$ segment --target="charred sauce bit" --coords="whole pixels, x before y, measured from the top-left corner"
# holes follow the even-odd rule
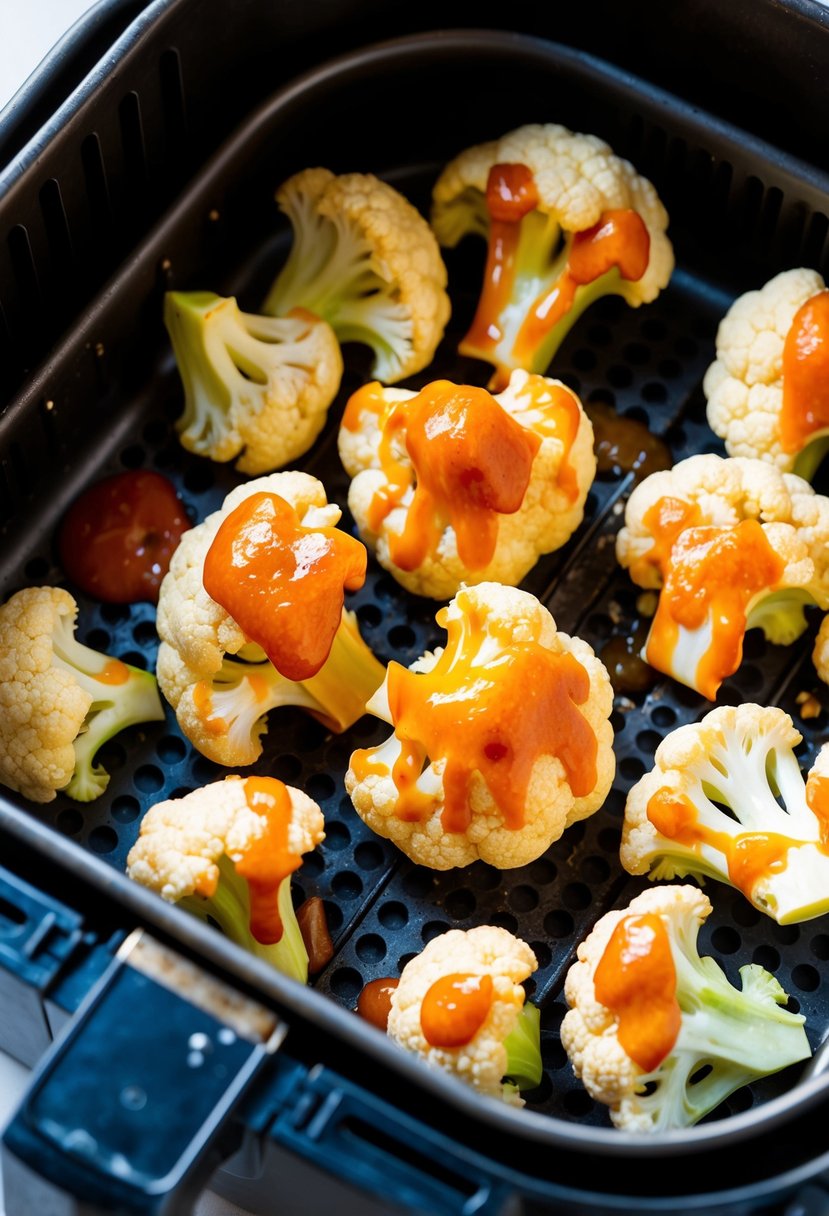
[[[376,531],[414,483],[414,495],[408,509],[403,533],[389,533],[389,553],[394,562],[401,570],[416,570],[438,546],[447,521],[455,530],[459,558],[469,570],[481,570],[491,561],[497,542],[500,515],[516,513],[522,505],[541,438],[514,420],[485,389],[436,380],[407,401],[396,403],[381,416],[380,463],[389,484],[375,496],[369,511],[369,526]],[[414,467],[404,466],[393,453],[403,440]],[[364,396],[363,407],[372,398]]]
[[[714,700],[722,680],[736,670],[741,662],[748,604],[761,591],[775,587],[782,575],[785,563],[771,547],[759,522],[745,519],[734,526],[689,526],[699,515],[698,508],[672,498],[662,498],[644,514],[644,522],[656,540],[653,549],[641,560],[660,565],[664,581],[648,641],[645,657],[658,670],[670,673],[680,627],[693,631],[710,622],[711,642],[699,661],[694,685],[707,699]]]
[[[326,661],[342,617],[344,590],[357,590],[365,580],[367,557],[364,545],[334,527],[303,527],[294,508],[278,495],[261,491],[243,500],[220,525],[204,562],[203,581],[206,593],[226,610],[249,640],[260,645],[276,669],[289,680],[302,681],[315,675]]]
[[[756,883],[769,875],[781,872],[786,868],[789,850],[803,843],[777,833],[749,832],[733,835],[710,828],[699,821],[697,810],[693,803],[682,795],[668,790],[659,790],[649,801],[647,809],[648,819],[662,835],[689,849],[704,845],[715,849],[725,857],[730,882],[750,900]]]
[[[243,781],[247,805],[264,821],[264,830],[260,836],[249,843],[240,857],[234,860],[236,872],[247,881],[250,895],[250,931],[254,938],[262,944],[274,944],[282,940],[283,926],[278,905],[279,889],[283,881],[301,865],[302,856],[292,852],[289,845],[289,829],[292,811],[290,796],[284,784],[277,779],[266,777],[248,777]]]
[[[313,975],[319,973],[333,957],[334,949],[329,930],[324,902],[319,896],[310,896],[296,910],[297,921],[304,944],[309,957],[309,973]]]
[[[421,793],[416,784],[426,762],[444,760],[442,826],[446,832],[465,832],[471,820],[470,797],[474,775],[480,772],[509,830],[523,827],[527,792],[536,759],[547,754],[559,757],[575,798],[587,795],[596,783],[597,737],[578,708],[589,699],[589,678],[583,666],[569,653],[556,654],[534,641],[511,644],[508,654],[486,665],[473,662],[486,636],[485,623],[472,614],[466,619],[446,619],[444,608],[436,620],[448,630],[447,646],[430,673],[414,673],[394,662],[388,666],[387,689],[391,718],[401,749],[391,774],[399,795],[395,814],[404,821],[420,821],[433,811],[434,797]],[[372,773],[389,772],[374,759],[374,748],[353,753],[351,766],[361,779]]]
[[[391,1005],[392,995],[399,983],[398,979],[384,977],[373,980],[366,984],[361,991],[357,1004],[356,1011],[360,1016],[385,1033],[387,1029]]]
[[[491,1008],[493,997],[493,984],[490,975],[460,973],[444,976],[431,985],[422,1000],[420,1017],[422,1034],[431,1046],[441,1048],[456,1048],[468,1044],[485,1022]]]
[[[157,602],[160,586],[183,533],[191,527],[182,503],[168,479],[150,470],[132,470],[106,478],[92,485],[73,502],[62,522],[57,540],[61,565],[74,583],[91,597],[110,603]]]
[[[780,440],[783,451],[789,453],[798,451],[805,446],[812,435],[829,427],[829,291],[823,291],[806,301],[797,312],[785,339],[783,353],[783,399],[780,417]]]
[[[646,1074],[652,1072],[671,1052],[678,1036],[681,1024],[681,1012],[676,996],[677,977],[668,934],[660,916],[648,913],[624,916],[616,926],[595,971],[594,982],[596,999],[617,1018],[617,1039],[627,1054]]]
[[[597,471],[600,476],[615,475],[621,473],[634,472],[638,482],[654,472],[669,469],[672,464],[671,453],[664,441],[650,432],[645,423],[621,416],[605,402],[591,402],[584,407],[593,426],[594,436],[594,449],[597,461]]]

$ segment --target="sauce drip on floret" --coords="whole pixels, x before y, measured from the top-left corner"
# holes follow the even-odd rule
[[[520,510],[530,479],[533,461],[542,441],[539,435],[516,422],[485,389],[436,380],[412,398],[385,406],[378,387],[370,384],[352,397],[342,425],[355,430],[365,409],[380,413],[380,462],[388,484],[376,493],[369,509],[369,527],[376,533],[389,513],[397,507],[411,488],[415,488],[402,533],[388,533],[390,558],[401,570],[415,570],[437,549],[447,522],[454,529],[459,557],[469,570],[482,570],[491,560],[496,548],[500,516]],[[413,465],[403,464],[394,454],[403,442]],[[546,423],[553,428],[557,423],[551,412]]]
[[[676,971],[669,937],[661,917],[652,913],[624,916],[615,927],[596,969],[594,980],[596,999],[614,1015],[618,1021],[617,1038],[628,1056],[646,1073],[652,1072],[670,1053],[676,1042],[681,1024],[681,1012],[676,995]]]
[[[710,700],[715,699],[722,680],[735,671],[741,662],[748,607],[754,597],[779,583],[785,564],[770,545],[759,522],[746,519],[733,526],[698,525],[699,507],[668,496],[657,501],[645,514],[644,523],[654,538],[654,546],[638,561],[643,565],[657,565],[663,575],[663,586],[647,644],[645,657],[653,667],[670,674],[673,669],[673,656],[680,637],[680,626],[692,632],[708,624],[712,639],[698,663],[693,685]]]
[[[578,707],[588,700],[590,688],[587,670],[569,653],[556,654],[534,641],[516,643],[504,638],[494,660],[476,662],[479,652],[488,645],[487,622],[472,609],[465,619],[448,619],[444,608],[436,618],[449,632],[447,644],[431,673],[415,673],[394,662],[388,664],[387,693],[395,734],[402,747],[391,773],[399,795],[395,812],[403,821],[418,822],[432,814],[434,797],[418,789],[417,782],[427,761],[444,760],[442,825],[446,832],[465,832],[470,823],[476,772],[483,778],[508,830],[518,830],[524,825],[527,794],[536,760],[547,755],[559,758],[574,797],[587,796],[596,784],[597,737]],[[351,765],[359,779],[388,770],[374,758],[375,748],[353,753]]]
[[[276,669],[289,680],[303,681],[317,674],[326,661],[342,617],[344,590],[357,590],[365,580],[367,557],[364,545],[334,527],[303,527],[294,508],[277,494],[261,492],[244,499],[223,521],[205,558],[203,578],[205,590],[230,615],[249,640],[261,646]]]
[[[291,820],[291,800],[287,789],[281,781],[267,777],[247,777],[245,781],[245,795],[249,808],[265,820],[265,829],[261,836],[248,844],[241,857],[235,861],[236,872],[247,881],[250,894],[250,930],[253,937],[262,944],[276,944],[283,937],[283,925],[278,906],[278,896],[281,883],[302,864],[302,855],[291,851],[289,843],[289,828]]]
[[[469,1043],[485,1022],[491,1008],[493,997],[493,984],[490,976],[464,973],[445,975],[430,986],[422,1001],[420,1019],[423,1036],[431,1046],[441,1048],[457,1048]]]
[[[780,418],[780,440],[783,451],[789,453],[797,452],[806,445],[812,435],[829,427],[829,291],[823,291],[806,301],[797,312],[785,340],[783,354],[783,400]]]

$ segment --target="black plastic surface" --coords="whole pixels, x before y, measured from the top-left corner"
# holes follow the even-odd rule
[[[795,257],[819,266],[825,257],[827,186],[825,178],[675,105],[665,96],[552,46],[496,38],[444,38],[403,53],[386,48],[338,77],[317,79],[263,110],[186,197],[79,325],[0,423],[6,472],[4,595],[23,584],[61,581],[54,557],[54,529],[64,507],[82,484],[122,467],[154,466],[176,481],[194,518],[202,519],[238,480],[233,471],[182,453],[173,433],[182,398],[159,317],[164,286],[236,291],[245,307],[255,308],[286,250],[287,235],[272,202],[273,187],[307,161],[380,172],[424,207],[440,163],[467,144],[541,115],[602,134],[653,179],[670,208],[680,266],[670,287],[654,304],[634,312],[615,300],[597,305],[580,320],[551,369],[589,400],[606,401],[667,437],[675,460],[698,450],[722,451],[705,424],[699,381],[712,356],[715,325],[735,292],[757,284]],[[332,737],[307,716],[287,710],[272,714],[261,770],[303,787],[325,807],[328,839],[298,875],[295,894],[324,897],[338,953],[316,987],[350,1010],[364,980],[391,973],[444,927],[500,923],[530,940],[542,963],[531,990],[543,1008],[545,1079],[529,1107],[582,1127],[608,1123],[574,1080],[558,1040],[563,975],[580,940],[606,908],[623,905],[643,884],[620,873],[617,853],[624,794],[646,768],[663,733],[708,708],[700,698],[665,681],[645,697],[618,699],[614,716],[618,777],[605,809],[571,830],[543,858],[520,871],[501,873],[482,865],[438,875],[413,866],[359,822],[345,796],[341,779],[352,748],[382,739],[388,729],[366,718],[344,737]],[[84,809],[60,797],[46,808],[24,807],[120,869],[148,805],[224,774],[191,750],[168,713],[167,723],[124,734],[101,757],[114,776],[106,797]],[[582,529],[565,549],[541,561],[523,584],[548,603],[562,629],[582,635],[596,647],[628,627],[638,594],[613,561],[613,542],[629,480],[617,477],[595,483]],[[772,969],[804,1013],[813,1045],[826,1033],[829,1007],[821,965],[829,955],[827,918],[781,930],[727,888],[711,885],[716,910],[701,940],[733,979],[741,963],[755,960]],[[805,734],[804,761],[821,739],[829,698],[818,688],[804,638],[794,652],[763,646],[752,634],[741,672],[723,688],[722,701],[776,700],[792,712]],[[366,587],[351,599],[367,641],[381,658],[406,662],[441,640],[432,602],[413,600],[371,562]],[[153,664],[156,642],[150,607],[103,608],[80,596],[80,639],[140,666]],[[446,340],[429,374],[483,383],[488,371],[452,353],[473,305],[484,250],[469,243],[448,258],[455,314]],[[344,400],[366,370],[363,356],[349,350],[349,370],[324,435],[302,464],[324,480],[330,498],[345,505],[347,482],[336,458],[335,429]],[[411,88],[426,68],[434,98],[497,65],[502,79],[522,84],[497,97],[463,90],[450,130],[437,103],[426,114],[411,103]],[[796,1069],[734,1095],[717,1117],[759,1106],[797,1081]],[[800,688],[814,689],[824,705],[819,719],[800,724],[793,702]],[[389,75],[409,102],[390,118],[376,107]],[[372,148],[362,136],[373,122]]]

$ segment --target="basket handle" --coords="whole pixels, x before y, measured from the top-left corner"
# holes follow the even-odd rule
[[[243,1128],[232,1119],[236,1107],[285,1035],[285,1026],[270,1012],[139,930],[127,939],[113,962],[35,1072],[30,1086],[3,1137],[3,1183],[7,1212],[49,1212],[51,1216],[95,1216],[125,1211],[138,1216],[186,1216],[217,1165],[237,1148]]]

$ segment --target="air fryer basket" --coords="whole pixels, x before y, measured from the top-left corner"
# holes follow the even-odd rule
[[[535,39],[495,31],[424,35],[370,48],[320,68],[287,87],[249,117],[71,329],[0,419],[3,598],[22,585],[65,582],[55,556],[54,531],[69,501],[90,481],[123,468],[152,467],[174,480],[194,521],[216,508],[239,475],[181,450],[172,425],[182,405],[181,388],[160,318],[163,290],[202,288],[236,296],[254,311],[288,247],[289,233],[273,202],[273,188],[291,173],[310,164],[379,173],[426,211],[434,176],[452,154],[524,122],[553,121],[601,136],[654,182],[668,208],[678,264],[672,283],[654,304],[634,310],[613,298],[591,307],[572,332],[550,369],[589,402],[604,401],[666,439],[675,462],[695,452],[723,452],[706,424],[700,381],[712,357],[715,326],[734,295],[793,265],[825,266],[829,178],[593,59]],[[713,1183],[699,1176],[669,1181],[677,1157],[727,1154],[733,1190],[756,1185],[746,1201],[779,1192],[785,1171],[817,1161],[823,1148],[808,1113],[826,1098],[820,1080],[799,1086],[797,1068],[739,1091],[700,1128],[647,1142],[608,1131],[607,1116],[575,1080],[559,1040],[563,979],[577,946],[604,911],[623,906],[647,884],[623,874],[617,856],[626,790],[651,766],[654,749],[667,731],[706,712],[709,703],[666,679],[647,693],[617,698],[613,718],[618,774],[606,805],[529,866],[503,873],[482,864],[439,874],[414,865],[361,823],[344,792],[343,777],[351,750],[382,740],[388,728],[366,717],[340,737],[293,709],[271,713],[262,760],[249,771],[275,775],[306,790],[325,809],[326,841],[296,875],[295,897],[322,896],[337,952],[309,996],[229,948],[235,971],[287,1011],[313,1021],[422,1087],[425,1117],[440,1123],[437,1102],[464,1111],[488,1146],[497,1135],[568,1147],[576,1154],[612,1155],[614,1178],[588,1180],[598,1193],[657,1196],[711,1191]],[[345,1027],[363,983],[394,974],[438,932],[486,923],[502,925],[530,942],[541,964],[527,991],[541,1007],[545,1077],[523,1113],[483,1107],[453,1083],[423,1075],[366,1026]],[[0,809],[0,826],[103,885],[138,916],[201,948],[210,932],[137,892],[120,874],[146,808],[225,774],[184,741],[168,708],[167,722],[120,735],[100,756],[113,778],[105,796],[85,808],[62,796],[42,808],[10,795]],[[608,638],[631,631],[638,592],[615,563],[614,546],[632,476],[620,474],[596,479],[581,529],[564,549],[543,559],[522,584],[548,605],[561,629],[582,636],[600,653]],[[714,912],[701,935],[701,952],[713,954],[733,980],[740,965],[754,961],[773,971],[805,1018],[814,1048],[829,1028],[829,988],[822,974],[829,947],[826,919],[780,928],[726,886],[710,884]],[[800,759],[807,766],[821,741],[828,699],[810,664],[814,625],[794,650],[766,646],[757,632],[748,635],[743,666],[723,687],[719,702],[781,704],[804,735]],[[365,587],[351,598],[365,639],[381,659],[407,663],[442,640],[434,602],[410,597],[371,560]],[[152,607],[100,605],[70,587],[80,604],[79,639],[138,666],[153,668],[157,644]],[[406,387],[438,377],[485,384],[486,368],[454,353],[473,309],[482,266],[482,246],[469,241],[447,256],[454,316],[433,365]],[[345,507],[348,482],[337,459],[336,430],[344,402],[366,375],[365,354],[349,349],[344,383],[323,435],[300,465],[323,480],[330,498]],[[801,721],[795,698],[804,689],[815,693],[824,708],[816,720]]]

